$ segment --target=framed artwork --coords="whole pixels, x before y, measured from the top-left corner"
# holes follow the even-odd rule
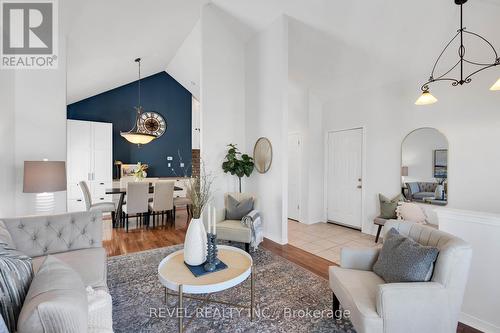
[[[135,169],[137,168],[137,164],[121,164],[121,170],[120,177],[134,176]],[[148,164],[142,164],[145,165],[147,169]]]
[[[434,161],[433,170],[434,178],[447,178],[447,160],[448,150],[446,149],[437,149],[439,150],[434,150]]]

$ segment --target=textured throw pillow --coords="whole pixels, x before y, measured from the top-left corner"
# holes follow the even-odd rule
[[[253,210],[254,203],[253,198],[249,198],[243,199],[239,201],[231,195],[228,195],[227,201],[226,214],[226,220],[240,220],[251,211]]]
[[[15,332],[18,318],[32,280],[33,274],[31,258],[16,250],[6,247],[6,245],[0,245],[0,312],[6,326],[10,332]]]
[[[379,194],[380,208],[380,216],[378,217],[385,219],[395,219],[396,217],[396,209],[398,205],[399,202],[404,201],[404,197],[400,194],[394,198],[390,199],[381,194]]]
[[[437,248],[428,246],[424,246],[407,237],[400,235],[396,229],[391,228],[384,238],[384,242],[378,258],[373,268],[374,272],[381,277],[388,283],[403,282],[425,282],[431,279],[433,268],[439,252]]]
[[[88,329],[88,307],[86,289],[79,275],[70,267],[55,257],[48,255],[44,262],[34,277],[25,300],[18,322],[18,333],[38,333],[55,332],[78,333],[87,333]]]
[[[414,203],[400,202],[396,210],[397,219],[407,221],[424,224],[428,223],[427,222],[427,217],[424,211],[420,205]]]
[[[86,288],[88,303],[88,333],[112,333],[112,300],[110,294],[103,290],[98,289],[94,289],[89,286]]]

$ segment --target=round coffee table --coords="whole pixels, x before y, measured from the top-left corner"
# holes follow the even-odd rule
[[[183,298],[194,299],[212,303],[216,303],[249,309],[251,320],[253,320],[254,312],[254,285],[253,262],[252,257],[246,252],[238,248],[230,246],[218,245],[218,258],[228,266],[226,269],[212,273],[197,277],[187,268],[184,262],[183,250],[179,250],[165,257],[159,264],[158,269],[159,280],[165,288],[165,302],[167,305],[168,295],[174,295],[178,296],[179,333],[183,331],[183,318],[185,314],[183,312]],[[244,305],[212,300],[205,298],[183,295],[186,294],[209,294],[225,290],[240,284],[248,278],[249,276],[251,283],[250,294],[251,298],[250,305]],[[177,294],[172,293],[168,290],[176,291]]]

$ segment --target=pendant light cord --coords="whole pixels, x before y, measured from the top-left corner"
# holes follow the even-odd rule
[[[137,61],[138,63],[138,72],[139,76],[138,85],[138,100],[139,102],[138,107],[142,106],[141,105],[141,60],[139,57]]]

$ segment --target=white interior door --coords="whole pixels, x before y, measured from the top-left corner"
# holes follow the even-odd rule
[[[357,228],[361,228],[362,223],[361,219],[362,203],[362,158],[363,136],[362,128],[329,133],[327,151],[328,155],[327,166],[327,216],[329,221],[336,222]]]
[[[300,168],[301,158],[301,139],[299,134],[289,134],[288,139],[288,218],[300,221],[300,212],[301,176]]]

